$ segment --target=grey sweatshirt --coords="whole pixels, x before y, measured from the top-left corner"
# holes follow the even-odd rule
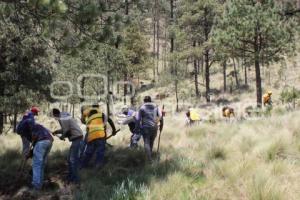
[[[138,124],[142,127],[140,128],[147,127],[157,127],[157,125],[162,115],[158,107],[155,103],[145,103],[145,104],[141,106],[138,112],[137,118]]]
[[[59,122],[61,126],[61,130],[60,131],[62,134],[62,138],[68,138],[69,140],[70,141],[74,141],[72,140],[78,139],[83,137],[83,133],[81,129],[77,123],[76,120],[71,117],[69,113],[66,113],[64,112],[60,114]]]

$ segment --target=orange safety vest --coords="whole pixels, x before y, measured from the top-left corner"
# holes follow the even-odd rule
[[[104,120],[103,117],[103,113],[101,112],[97,109],[98,112],[88,117],[86,122],[87,128],[87,142],[90,142],[97,139],[101,139],[106,137],[105,126]],[[94,109],[90,109],[91,112]]]
[[[264,95],[263,96],[263,102],[264,104],[268,104],[271,98],[270,95],[266,94]]]
[[[227,109],[223,110],[223,117],[228,117],[228,118],[232,115],[234,115],[234,113],[233,109],[229,108],[225,108]]]

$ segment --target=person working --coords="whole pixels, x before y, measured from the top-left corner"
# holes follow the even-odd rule
[[[152,161],[152,154],[153,146],[155,139],[157,135],[158,127],[158,123],[161,122],[160,127],[161,130],[163,125],[162,118],[162,114],[158,107],[155,103],[153,103],[150,96],[145,96],[144,101],[144,103],[140,108],[138,112],[137,121],[138,127],[140,128],[143,138],[144,142],[144,146],[147,157],[150,162]]]
[[[60,110],[55,108],[52,111],[53,116],[59,123],[61,127],[61,129],[57,130],[52,134],[56,135],[61,134],[60,139],[65,140],[63,139],[68,138],[71,143],[68,156],[68,166],[69,170],[68,177],[68,182],[78,184],[79,182],[79,177],[78,172],[79,164],[80,156],[79,158],[80,152],[80,148],[81,142],[83,139],[83,133],[79,126],[75,120],[76,119],[72,118],[70,114],[65,112],[60,112]]]
[[[92,105],[94,106],[88,107],[83,111],[82,117],[82,121],[87,127],[86,141],[87,145],[82,159],[81,167],[84,168],[88,167],[89,163],[91,159],[95,152],[96,156],[95,167],[97,168],[101,168],[104,164],[104,159],[106,139],[106,126],[107,122],[109,123],[112,129],[112,134],[115,135],[116,133],[116,129],[114,124],[112,120],[101,111],[98,104],[96,104]]]

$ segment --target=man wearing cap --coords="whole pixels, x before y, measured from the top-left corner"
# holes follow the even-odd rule
[[[22,154],[26,157],[29,157],[30,151],[30,144],[32,140],[32,131],[33,127],[35,124],[35,116],[37,116],[39,112],[39,110],[37,107],[33,106],[32,108],[23,115],[22,119],[17,126],[16,131],[21,137],[23,146],[22,150]]]
[[[143,137],[144,142],[144,146],[148,160],[151,162],[152,160],[152,151],[154,142],[157,135],[158,128],[158,124],[160,121],[160,129],[161,131],[163,124],[162,119],[162,114],[160,110],[156,104],[152,102],[151,97],[149,96],[145,96],[144,101],[144,103],[140,108],[138,112],[137,119],[137,123]]]

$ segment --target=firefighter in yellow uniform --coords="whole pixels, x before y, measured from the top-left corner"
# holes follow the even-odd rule
[[[115,126],[112,120],[108,117],[106,117],[99,107],[99,105],[95,104],[95,105],[83,109],[82,112],[82,121],[87,127],[87,131],[85,139],[86,145],[85,151],[84,151],[81,165],[83,169],[84,168],[88,167],[90,161],[94,154],[96,154],[95,167],[99,168],[103,166],[104,164],[104,159],[106,139],[106,121],[109,123],[112,129],[112,133],[115,134],[116,132]]]
[[[263,95],[263,102],[264,106],[272,106],[272,101],[271,97],[272,95],[272,91],[269,91]]]
[[[188,112],[186,114],[186,125],[193,125],[195,122],[199,122],[201,119],[199,114],[196,109],[190,108],[189,108]]]
[[[222,113],[223,117],[227,118],[231,118],[232,115],[234,117],[235,116],[234,109],[230,107],[226,106],[222,108]]]

